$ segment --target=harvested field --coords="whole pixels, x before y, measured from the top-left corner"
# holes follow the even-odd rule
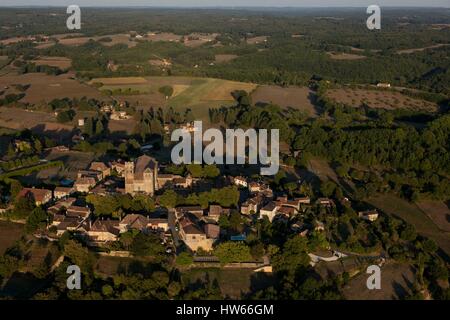
[[[450,28],[450,24],[432,24],[431,27],[431,29],[438,30],[443,30],[449,28]]]
[[[2,68],[6,65],[8,64],[9,60],[10,59],[6,56],[0,56],[0,68]]]
[[[129,34],[116,34],[114,35],[110,35],[94,37],[93,40],[97,41],[103,45],[106,46],[113,46],[119,44],[124,44],[128,46],[129,48],[134,47],[139,43],[133,39]],[[108,38],[109,38],[113,41],[103,41]]]
[[[136,125],[136,121],[132,119],[127,119],[129,120],[110,120],[109,123],[109,130],[112,132],[127,132],[128,134],[132,134]]]
[[[9,86],[16,84],[29,84],[30,88],[26,92],[26,96],[20,101],[27,103],[35,103],[48,102],[56,98],[60,99],[68,97],[69,98],[80,98],[84,97],[93,98],[101,100],[108,100],[110,99],[105,97],[97,90],[87,85],[80,83],[72,77],[75,75],[68,73],[57,76],[49,75],[42,73],[27,73],[29,74],[17,75],[12,74],[1,76],[0,79],[0,87]]]
[[[326,160],[318,158],[311,158],[308,162],[307,170],[299,170],[300,175],[306,182],[311,183],[314,187],[319,188],[320,186],[320,182],[328,181],[330,180],[339,185],[344,190],[351,195],[354,192],[355,186],[352,181],[348,180],[339,179],[335,171],[330,164]]]
[[[51,47],[55,45],[57,43],[50,41],[48,42],[43,42],[38,44],[35,48],[38,49],[46,49]]]
[[[271,86],[263,85],[265,86],[260,86],[254,91],[252,95],[252,99],[254,103],[260,102],[265,103],[273,103],[278,105],[282,107],[290,107],[298,109],[306,112],[311,115],[315,115],[317,112],[312,102],[314,98],[314,93],[309,88],[305,87],[290,87],[286,88],[275,86]]]
[[[327,52],[328,56],[333,60],[356,60],[365,59],[366,57],[367,56],[357,55],[358,54],[341,53]]]
[[[0,221],[0,256],[1,256],[6,252],[4,251],[14,245],[15,242],[20,239],[23,233],[24,227],[24,226],[25,225],[16,223],[5,221]]]
[[[60,44],[70,46],[77,46],[85,44],[91,40],[96,41],[105,46],[113,46],[119,44],[126,44],[129,48],[137,45],[137,42],[133,40],[129,34],[115,34],[113,35],[109,35],[90,37],[78,37],[60,38],[59,41]]]
[[[0,77],[2,77],[8,75],[12,75],[17,74],[17,69],[19,69],[12,64],[11,63],[9,64],[5,61],[4,60],[3,65],[0,69]]]
[[[73,125],[57,123],[58,122],[43,122],[45,123],[40,123],[30,128],[33,133],[40,135],[47,136],[53,139],[59,143],[68,143],[72,135],[74,127]]]
[[[122,102],[128,101],[130,104],[145,107],[151,106],[156,107],[161,107],[165,106],[167,102],[165,98],[158,90],[162,85],[171,85],[171,81],[164,82],[157,84],[161,81],[156,81],[153,86],[149,79],[141,77],[116,77],[114,78],[97,78],[93,79],[88,83],[92,85],[97,84],[102,85],[99,90],[107,90],[105,89],[113,90],[118,89],[125,90],[130,89],[139,91],[139,94],[127,95],[114,95],[115,98]],[[173,85],[173,86],[175,90],[175,85]]]
[[[426,47],[418,48],[407,49],[399,50],[396,52],[399,54],[409,54],[417,52],[422,52],[426,50],[434,49],[446,46],[449,46],[450,44],[439,44],[435,45]]]
[[[114,92],[116,90],[119,92],[124,92],[120,94],[127,95],[144,95],[148,93],[150,93],[150,88],[145,84],[134,84],[126,85],[120,84],[122,85],[108,85],[102,86],[100,91],[103,92],[106,90],[110,90]]]
[[[56,34],[51,36],[51,38],[54,38],[59,40],[64,39],[80,37],[84,36],[84,34],[83,33],[71,32],[67,32],[69,33]]]
[[[308,164],[308,169],[312,172],[323,181],[326,181],[331,180],[337,183],[339,180],[338,176],[326,160],[321,159],[317,158],[313,158],[309,160]]]
[[[434,240],[443,251],[450,257],[450,233],[442,231],[438,227],[417,205],[408,202],[394,195],[387,194],[385,195],[380,195],[370,198],[368,202],[386,213],[401,218],[414,226],[419,234]]]
[[[184,45],[188,47],[197,47],[210,42],[214,41],[219,35],[218,33],[210,34],[196,33],[192,33],[184,38]]]
[[[247,44],[258,44],[267,42],[268,38],[267,36],[260,36],[256,37],[248,38],[246,40]]]
[[[215,62],[218,63],[225,63],[233,60],[239,57],[237,56],[239,55],[229,54],[217,54],[219,55],[215,55]]]
[[[32,128],[45,123],[55,121],[55,117],[52,113],[38,112],[29,111],[22,109],[14,108],[0,107],[0,127],[4,127],[12,129],[19,129]]]
[[[54,243],[44,240],[37,239],[33,239],[33,243],[29,249],[26,253],[28,257],[25,266],[22,267],[20,271],[23,272],[32,272],[38,268],[43,266],[50,267],[54,264],[61,254],[56,243]]]
[[[434,201],[428,200],[430,201],[421,201],[416,203],[420,210],[422,210],[435,224],[438,228],[446,232],[450,232],[450,210],[448,206],[444,202],[440,201]]]
[[[173,89],[174,91],[172,97],[175,97],[182,93],[187,89],[189,88],[189,85],[185,85],[179,84],[180,85],[176,84],[178,85],[173,85]]]
[[[348,285],[344,288],[343,293],[346,299],[353,300],[397,300],[402,298],[411,292],[415,281],[415,271],[410,265],[395,263],[388,263],[381,268],[381,290],[369,290],[366,285],[367,279],[369,275],[363,272],[351,279]]]
[[[437,105],[431,102],[426,101],[409,97],[393,90],[379,90],[357,89],[341,88],[343,89],[332,89],[327,92],[327,96],[338,102],[355,107],[359,107],[363,104],[367,104],[371,108],[377,108],[391,110],[399,108],[424,111],[429,112],[433,112],[437,111]]]
[[[49,65],[47,66],[57,67],[63,70],[66,69],[70,68],[72,63],[71,59],[63,57],[54,57],[42,56],[44,57],[39,57],[39,59],[33,60],[31,61],[37,65]]]
[[[79,46],[84,44],[88,42],[90,38],[86,37],[68,37],[70,38],[65,38],[59,39],[59,44],[65,45],[68,46]]]
[[[4,45],[8,45],[17,43],[21,41],[31,41],[35,39],[31,36],[21,36],[19,37],[14,37],[1,40],[0,39],[0,44]]]
[[[150,65],[163,68],[164,67],[168,67],[172,65],[172,64],[169,60],[163,59],[155,59],[157,58],[149,60]]]
[[[97,78],[93,79],[88,83],[90,84],[101,83],[99,84],[106,85],[121,85],[142,84],[147,84],[147,80],[145,78],[141,77],[115,77],[111,78]]]
[[[161,32],[163,33],[157,33],[151,32],[149,33],[148,33],[146,38],[145,39],[149,41],[160,41],[173,42],[177,42],[181,41],[182,37],[182,36],[171,33]]]

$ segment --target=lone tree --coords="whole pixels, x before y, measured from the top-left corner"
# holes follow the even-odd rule
[[[244,90],[236,90],[231,93],[231,94],[233,98],[237,101],[239,106],[246,107],[250,106],[252,103],[251,98],[248,93]]]
[[[168,85],[161,87],[158,91],[166,97],[166,100],[170,98],[173,94],[173,90],[174,91],[172,86],[168,86]]]

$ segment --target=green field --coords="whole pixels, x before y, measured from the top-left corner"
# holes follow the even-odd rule
[[[155,77],[142,78],[138,77],[122,78],[101,78],[93,79],[90,83],[103,84],[98,90],[108,90],[120,89],[123,91],[130,90],[139,91],[142,96],[147,96],[148,100],[164,105],[173,107],[176,110],[182,112],[188,108],[192,110],[194,115],[197,119],[208,120],[208,109],[213,107],[228,106],[233,105],[234,100],[230,93],[236,90],[244,90],[251,93],[257,86],[256,84],[239,82],[208,78],[178,77],[179,76],[167,77]],[[159,91],[159,89],[164,86],[172,86],[174,93],[167,101]]]

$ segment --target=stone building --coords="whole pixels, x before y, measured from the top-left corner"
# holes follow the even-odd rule
[[[126,162],[124,175],[125,177],[125,192],[134,195],[138,193],[144,193],[149,195],[153,195],[158,188],[157,182],[158,176],[158,163],[155,159],[145,155],[140,157],[134,162]]]
[[[52,191],[47,189],[29,188],[24,188],[19,192],[18,197],[22,197],[32,199],[30,200],[34,201],[36,206],[42,205],[52,200]]]

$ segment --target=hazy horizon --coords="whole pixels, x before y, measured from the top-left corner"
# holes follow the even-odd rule
[[[274,7],[278,8],[289,7],[310,8],[333,7],[366,7],[373,4],[386,7],[441,7],[450,8],[450,1],[446,0],[431,0],[425,3],[421,0],[380,0],[376,1],[372,0],[367,1],[363,0],[293,0],[248,0],[244,1],[234,0],[230,0],[225,3],[215,0],[159,0],[153,1],[133,0],[129,1],[111,0],[90,1],[86,0],[65,0],[61,1],[53,0],[18,1],[12,0],[3,0],[0,7],[31,7],[42,6],[61,7],[76,4],[80,6],[91,7],[172,7],[176,8],[203,7],[226,8],[235,7]]]

